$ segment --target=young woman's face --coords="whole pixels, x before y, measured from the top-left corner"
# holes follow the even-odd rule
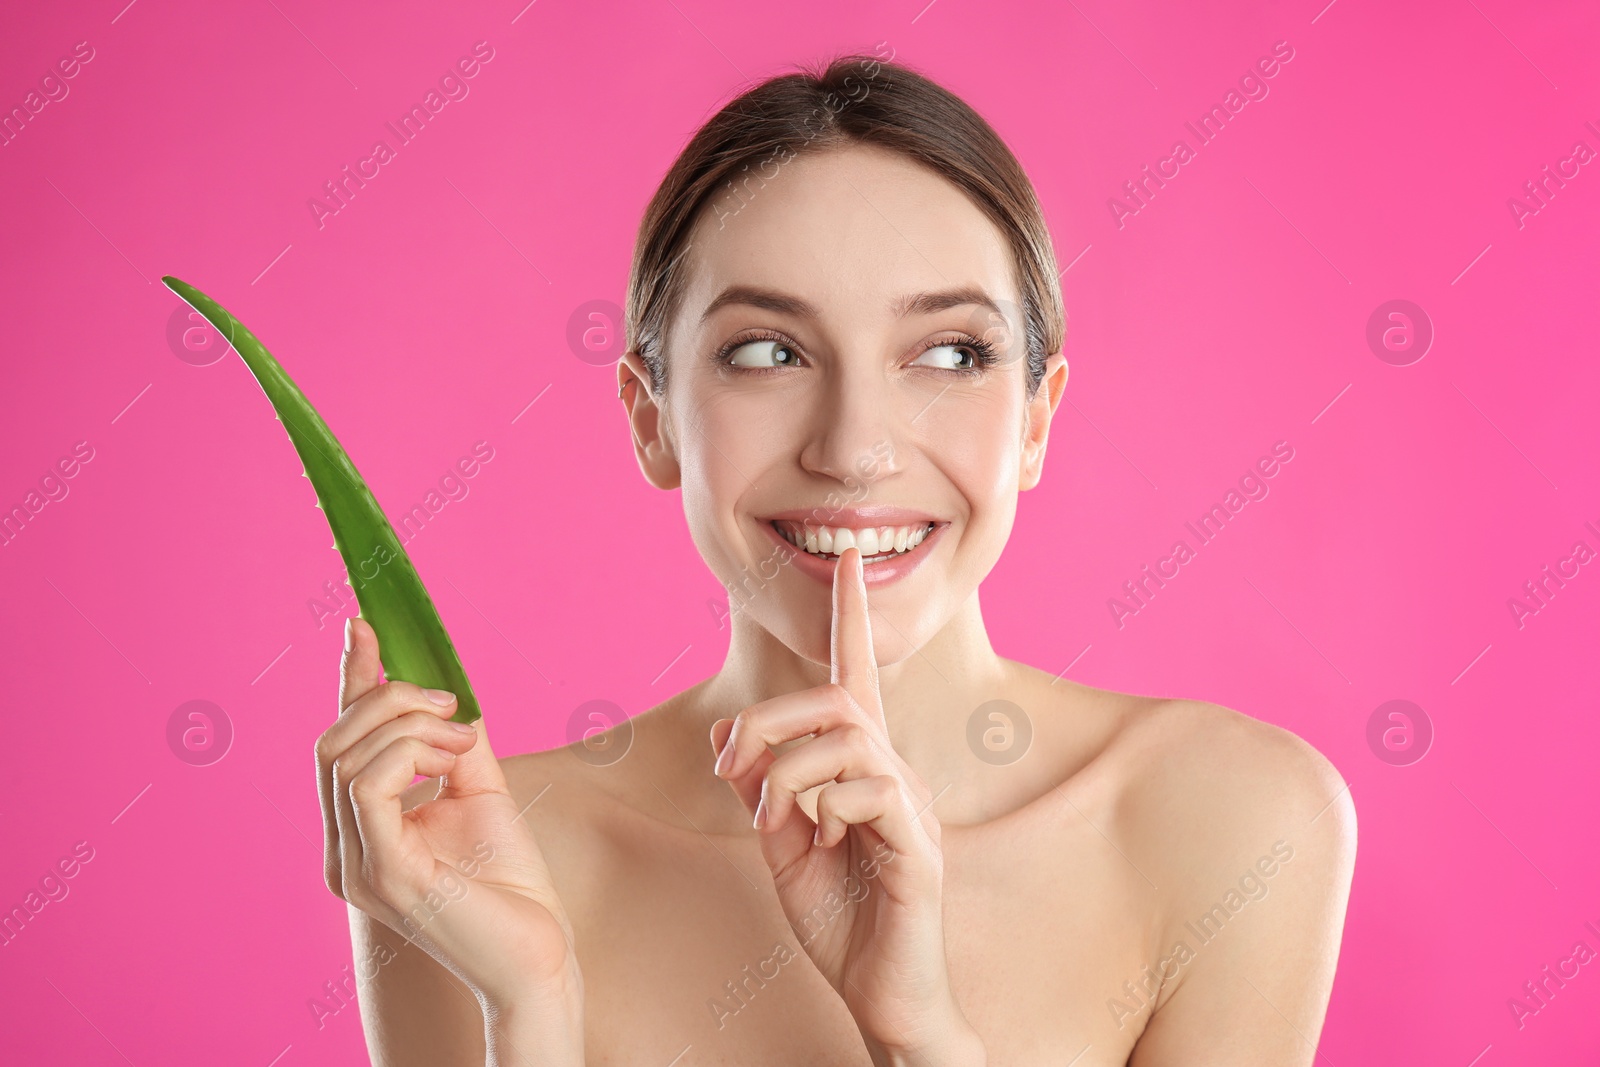
[[[664,442],[640,455],[656,485],[680,484],[692,538],[730,596],[730,611],[743,611],[789,647],[814,662],[828,663],[831,575],[844,528],[864,557],[878,663],[897,663],[933,637],[973,593],[999,556],[1013,523],[1018,491],[1037,484],[1048,424],[1066,372],[1058,356],[1049,361],[1045,384],[1031,404],[1027,399],[1024,337],[1009,246],[998,228],[953,184],[903,156],[873,147],[855,146],[796,157],[742,186],[742,197],[724,195],[701,216],[688,251],[685,296],[665,339],[668,386],[662,403]]]

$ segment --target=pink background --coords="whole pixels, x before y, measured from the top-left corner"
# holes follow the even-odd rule
[[[672,2],[419,5],[109,3],[19,8],[0,42],[0,104],[9,110],[84,39],[95,55],[0,153],[6,253],[1,264],[0,509],[16,506],[79,440],[95,455],[0,553],[0,624],[11,725],[0,910],[10,910],[81,840],[95,856],[0,954],[0,1059],[7,1062],[337,1064],[364,1058],[353,1006],[318,1025],[307,1002],[350,961],[344,907],[323,886],[311,743],[334,715],[340,624],[319,627],[306,602],[343,571],[281,426],[236,357],[193,366],[168,347],[169,272],[206,289],[258,333],[322,411],[396,519],[482,439],[495,456],[410,544],[507,754],[564,743],[568,714],[591,698],[638,712],[717,669],[724,647],[720,588],[694,552],[676,499],[639,477],[608,368],[576,359],[565,334],[579,304],[622,299],[634,227],[654,184],[696,124],[748,79],[879,41],[963,95],[1006,136],[1038,185],[1063,265],[1072,376],[1042,487],[1024,496],[1011,544],[983,591],[1000,652],[1099,687],[1207,698],[1297,731],[1338,765],[1360,811],[1360,851],[1340,966],[1321,1047],[1325,1063],[1570,1064],[1600,1056],[1600,963],[1589,965],[1519,1031],[1506,1001],[1600,925],[1595,703],[1600,564],[1591,563],[1520,629],[1506,602],[1581,539],[1600,550],[1594,340],[1600,165],[1590,163],[1520,228],[1506,201],[1600,126],[1594,6],[1481,0],[1407,6],[1351,0],[1213,5],[979,4],[964,0],[778,5]],[[1106,603],[1280,439],[1296,457],[1148,606],[1119,629]],[[320,229],[306,205],[480,39],[495,50],[469,88]],[[1269,87],[1120,230],[1107,203],[1281,39],[1295,50]],[[1364,338],[1373,309],[1395,297],[1421,305],[1437,333],[1424,359],[1403,368],[1378,360]],[[1420,762],[1393,767],[1367,746],[1368,716],[1396,697],[1424,708],[1437,736]],[[236,734],[222,761],[191,767],[167,746],[168,717],[195,698],[222,706]]]

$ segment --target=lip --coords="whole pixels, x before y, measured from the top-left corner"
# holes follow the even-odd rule
[[[910,510],[883,506],[871,506],[862,508],[840,509],[834,521],[822,524],[858,528],[874,525],[912,525],[921,522],[935,523],[933,530],[914,548],[889,559],[873,563],[863,563],[863,577],[869,590],[896,582],[911,574],[929,555],[949,523]],[[817,522],[815,515],[819,509],[781,513],[759,521],[775,544],[788,551],[784,558],[800,572],[831,588],[838,561],[824,559],[800,549],[783,537],[773,525],[773,519]]]
[[[873,526],[913,525],[930,522],[943,524],[943,520],[926,512],[885,504],[874,504],[853,507],[827,508],[823,506],[795,509],[763,516],[760,521],[767,523],[777,520],[784,520],[857,529]]]

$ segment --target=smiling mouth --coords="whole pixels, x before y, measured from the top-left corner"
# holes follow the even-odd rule
[[[864,565],[894,559],[915,549],[938,525],[932,521],[907,525],[868,527],[858,529],[807,524],[789,520],[772,520],[771,525],[784,539],[806,553],[828,560],[836,560],[845,549],[855,547],[861,552]]]

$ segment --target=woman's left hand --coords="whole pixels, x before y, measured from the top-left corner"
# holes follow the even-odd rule
[[[957,1005],[947,974],[942,923],[942,858],[939,820],[929,811],[935,796],[891,746],[882,709],[859,549],[843,552],[834,571],[830,684],[766,700],[712,726],[712,743],[719,754],[714,773],[728,780],[752,816],[784,911],[800,943],[849,1008],[876,1063],[983,1064],[983,1045]],[[816,822],[797,803],[797,795],[818,786]],[[769,748],[809,736],[814,738],[777,756]]]

